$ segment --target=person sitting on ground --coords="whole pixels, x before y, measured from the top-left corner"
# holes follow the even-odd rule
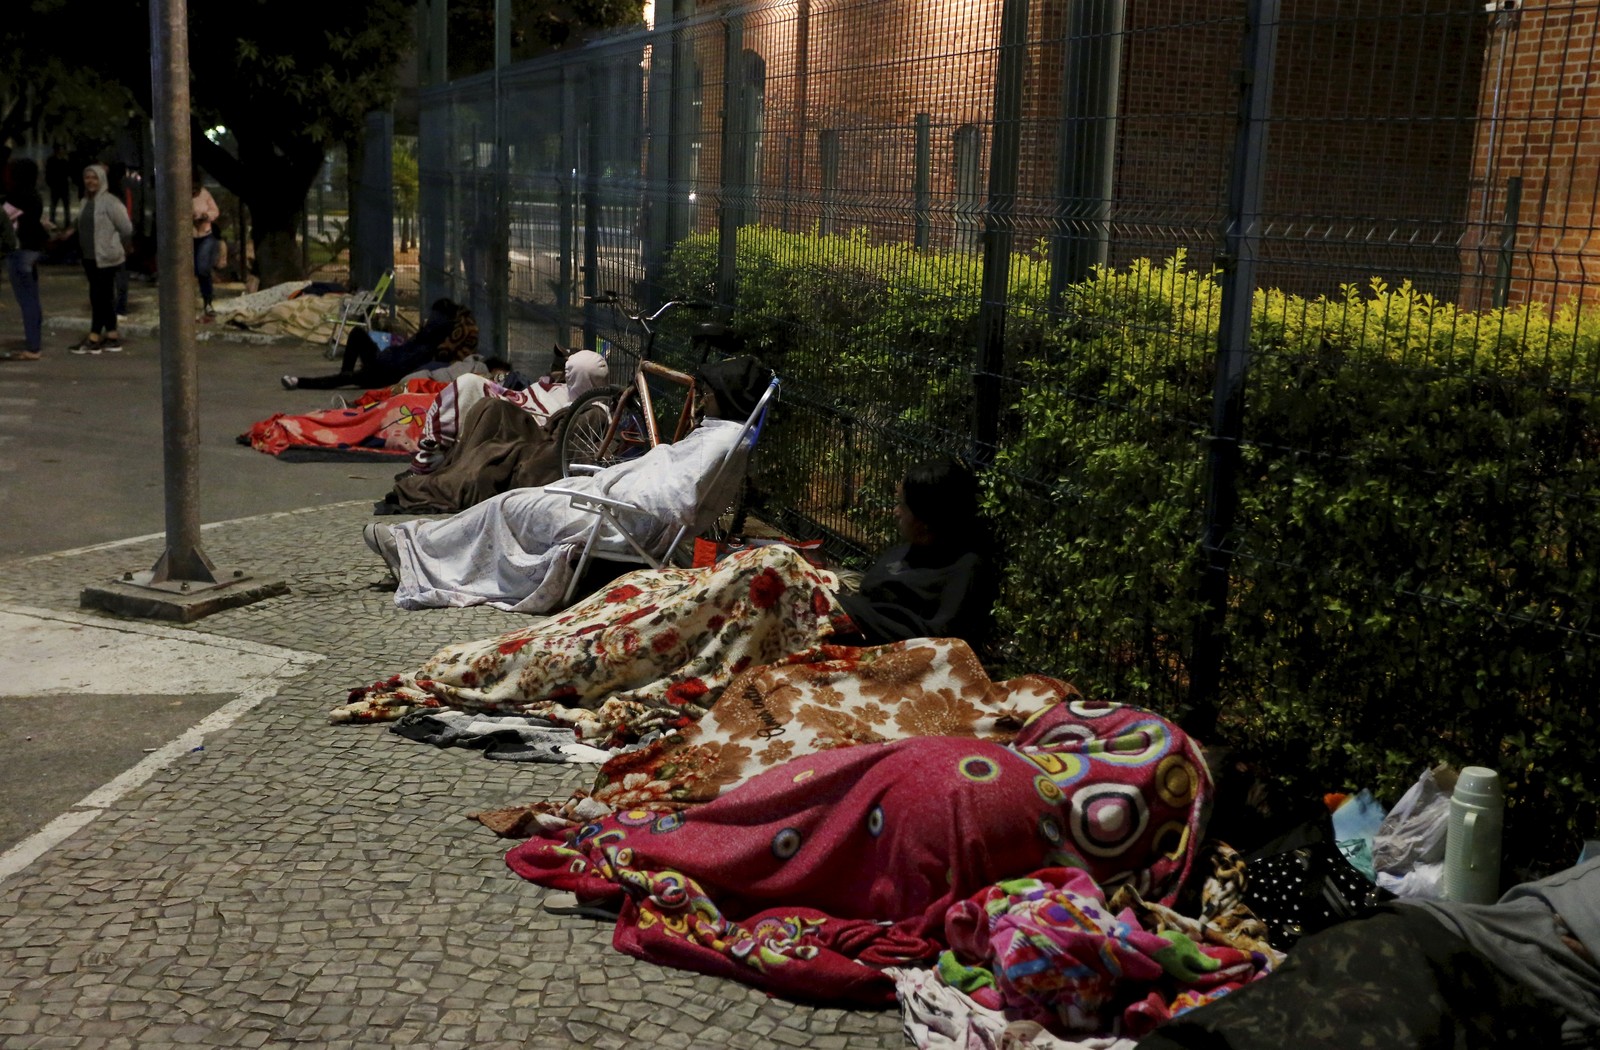
[[[369,547],[382,556],[399,578],[395,604],[408,609],[488,604],[511,611],[546,612],[558,606],[575,570],[578,550],[594,520],[591,513],[573,508],[570,498],[539,487],[507,491],[443,521],[412,521],[395,526],[367,525],[364,535]],[[642,509],[622,515],[623,524],[648,548],[660,548],[681,525],[698,534],[731,502],[744,473],[737,465],[718,471],[744,433],[744,425],[766,388],[772,374],[751,357],[704,366],[700,372],[702,422],[681,439],[590,475],[566,479],[565,487],[627,501]]]
[[[511,634],[447,646],[413,673],[357,690],[329,718],[335,722],[391,721],[418,707],[451,707],[478,713],[535,715],[578,727],[587,741],[631,740],[656,728],[681,727],[699,719],[734,676],[752,667],[771,664],[826,642],[891,642],[926,636],[955,636],[987,622],[993,591],[989,573],[951,538],[975,535],[976,506],[925,500],[923,477],[962,477],[964,468],[945,461],[913,469],[902,484],[906,506],[898,518],[907,553],[887,552],[847,607],[838,575],[812,565],[789,546],[778,544],[740,550],[708,568],[639,570],[628,573],[557,615]],[[496,542],[511,542],[508,515],[484,510],[543,490],[524,490],[497,497],[448,521],[384,531],[404,545],[404,564],[392,546],[385,556],[403,577],[437,565],[456,545],[479,548],[481,562],[468,552],[461,560],[469,567],[497,563]],[[964,478],[947,489],[975,500],[975,486]],[[524,559],[514,559],[503,572],[511,579]],[[916,551],[931,540],[940,557]],[[413,574],[408,594],[425,596]]]
[[[477,352],[478,328],[470,310],[448,299],[439,299],[431,306],[428,318],[416,335],[400,344],[380,349],[368,330],[354,329],[349,334],[340,371],[333,375],[310,377],[283,375],[280,381],[285,389],[334,389],[343,387],[376,388],[390,386],[415,370],[434,364],[445,368]]]
[[[841,595],[840,600],[864,644],[875,645],[915,637],[961,637],[979,647],[990,633],[989,615],[995,595],[995,574],[985,552],[988,547],[980,521],[977,482],[972,473],[953,457],[941,455],[912,466],[897,487],[896,521],[903,542],[882,552],[864,574],[859,591]]]

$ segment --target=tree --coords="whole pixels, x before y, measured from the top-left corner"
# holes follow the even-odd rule
[[[39,35],[51,28],[60,0],[31,0],[9,9],[0,21],[0,145],[17,142],[31,134],[39,134],[68,146],[92,146],[109,141],[127,126],[131,114],[138,112],[134,96],[122,85],[67,55],[57,55],[39,48]]]
[[[412,0],[231,0],[227,3],[190,1],[189,12],[193,148],[196,162],[249,206],[258,267],[263,284],[278,283],[302,275],[295,237],[306,196],[330,146],[355,140],[367,112],[390,105],[397,91],[396,72],[413,41]],[[89,5],[80,0],[13,0],[0,22],[0,43],[19,43],[13,52],[0,51],[0,58],[15,57],[16,64],[0,83],[35,83],[51,69],[90,70],[127,90],[147,114],[151,112],[149,0]],[[570,32],[573,25],[615,25],[637,20],[642,0],[515,0],[519,20]],[[231,131],[232,151],[208,139],[203,130],[220,125]],[[188,173],[157,172],[157,176],[188,178]],[[470,5],[484,0],[451,0]]]
[[[193,153],[196,164],[244,201],[250,210],[257,263],[263,283],[276,283],[301,276],[301,259],[295,243],[299,214],[329,146],[354,139],[366,112],[389,105],[396,93],[396,72],[412,42],[412,0],[235,0],[188,4]],[[27,0],[0,20],[0,58],[12,59],[0,75],[0,98],[16,108],[17,85],[33,99],[65,85],[73,98],[132,98],[146,114],[152,113],[149,0],[89,5],[68,0]],[[83,104],[74,111],[29,110],[25,98],[22,107],[37,125],[75,129],[89,111]],[[229,128],[232,151],[206,138],[204,130],[218,125]],[[188,172],[156,172],[157,177],[190,178]]]
[[[228,4],[197,4],[190,7],[191,68],[193,73],[194,145],[196,162],[249,206],[258,268],[264,285],[275,284],[301,275],[301,256],[294,242],[306,197],[330,146],[355,138],[366,112],[389,105],[396,92],[396,70],[411,41],[413,0],[236,0]],[[221,124],[230,130],[238,151],[232,153],[203,136],[203,127]]]

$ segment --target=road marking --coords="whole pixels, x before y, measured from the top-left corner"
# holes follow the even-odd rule
[[[182,756],[200,746],[207,736],[228,727],[279,691],[283,680],[300,674],[325,657],[319,654],[144,624],[97,619],[64,612],[0,604],[0,637],[9,634],[14,641],[17,620],[46,621],[31,628],[36,632],[54,631],[77,643],[106,635],[130,635],[170,652],[179,665],[192,664],[191,656],[215,665],[224,652],[234,658],[224,662],[232,667],[244,656],[256,669],[248,683],[240,683],[236,671],[218,669],[210,680],[185,672],[190,693],[201,694],[228,690],[214,688],[220,679],[238,689],[236,697],[111,781],[82,798],[70,810],[0,856],[0,883],[20,872]],[[152,689],[148,681],[139,682],[145,692],[177,694],[174,690]],[[187,653],[175,649],[174,642],[211,652]],[[126,693],[128,680],[124,671],[120,686],[111,692]],[[85,693],[103,689],[73,689]]]

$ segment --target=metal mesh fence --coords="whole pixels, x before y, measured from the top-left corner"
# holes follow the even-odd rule
[[[1089,688],[1189,712],[1285,762],[1398,786],[1426,753],[1502,765],[1531,800],[1569,793],[1575,822],[1597,813],[1578,761],[1547,738],[1592,725],[1596,420],[1595,203],[1600,154],[1592,71],[1600,3],[1217,0],[969,0],[792,0],[740,5],[662,1],[652,28],[439,88],[424,96],[421,142],[423,289],[468,301],[519,366],[542,371],[548,344],[639,347],[626,318],[587,299],[610,292],[642,310],[674,297],[711,298],[742,346],[785,376],[784,411],[762,443],[760,512],[786,529],[860,554],[886,540],[894,481],[906,463],[936,448],[970,455],[984,466],[1007,581],[1001,610],[1014,666],[1065,674]],[[657,355],[681,364],[698,354],[688,318],[664,329]],[[1400,723],[1423,739],[1400,747],[1372,743]]]

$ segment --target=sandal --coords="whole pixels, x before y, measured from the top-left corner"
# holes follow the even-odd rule
[[[20,350],[0,354],[0,360],[7,361],[37,361],[41,359],[42,355],[39,351],[25,350]]]
[[[616,921],[620,913],[620,905],[604,900],[579,898],[575,893],[563,891],[549,893],[542,903],[542,909],[547,913],[561,915],[574,915],[602,921]]]

